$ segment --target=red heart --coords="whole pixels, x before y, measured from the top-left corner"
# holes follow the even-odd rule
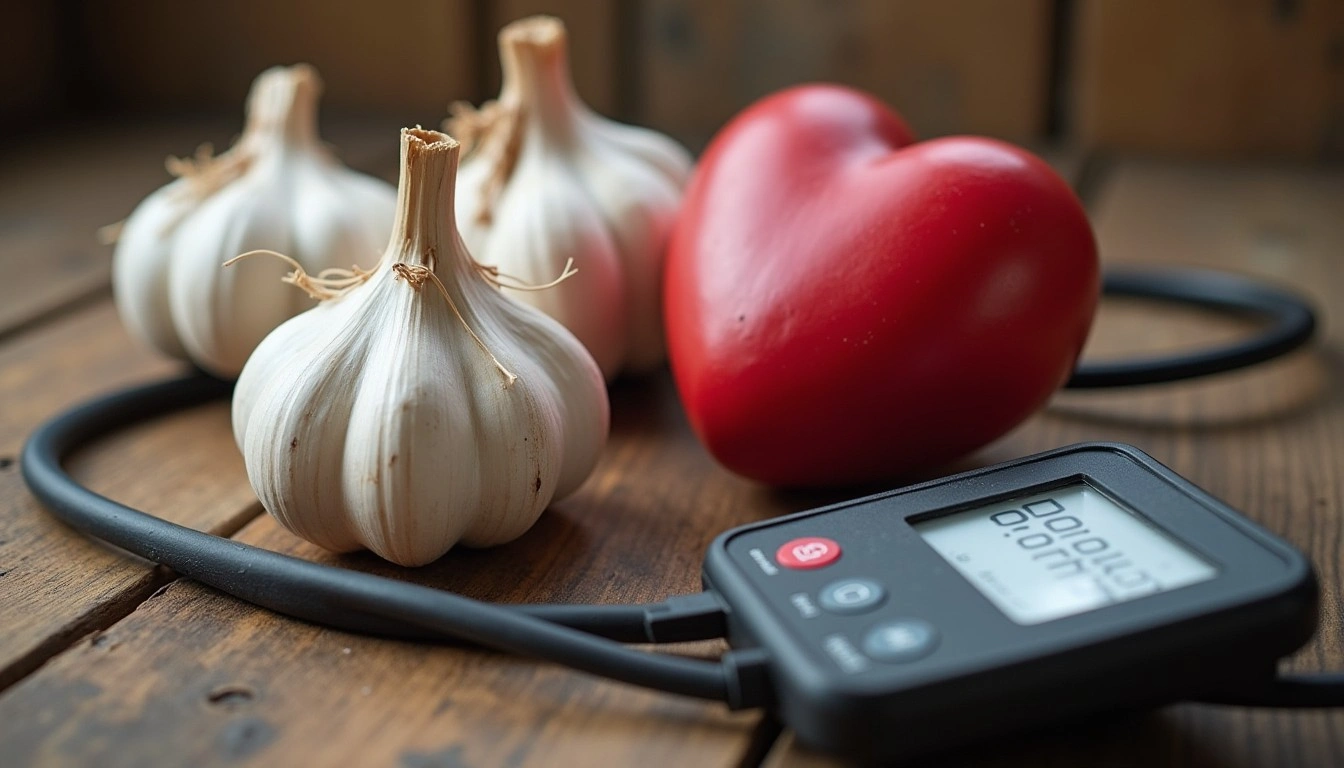
[[[670,242],[666,268],[665,305],[670,359],[683,403],[696,433],[717,459],[735,472],[776,485],[813,486],[887,480],[946,464],[1002,435],[1041,406],[1070,375],[1090,327],[1100,287],[1096,247],[1086,214],[1072,191],[1044,162],[1022,149],[985,138],[951,137],[916,143],[903,121],[878,100],[847,88],[815,85],[792,88],[761,100],[736,117],[717,135],[698,164]]]

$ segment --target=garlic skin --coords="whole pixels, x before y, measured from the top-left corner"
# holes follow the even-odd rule
[[[665,359],[661,304],[661,280],[664,250],[693,163],[689,154],[669,138],[647,129],[624,125],[602,118],[580,101],[573,89],[568,67],[564,24],[552,17],[532,17],[505,26],[499,36],[504,81],[498,99],[476,111],[461,108],[445,125],[449,132],[476,141],[476,150],[462,162],[456,204],[462,235],[474,256],[530,284],[551,279],[571,257],[579,273],[554,290],[537,293],[506,292],[559,320],[584,342],[609,380],[621,371],[642,372],[657,366]]]
[[[458,542],[476,548],[508,542],[528,530],[551,500],[574,492],[594,468],[609,431],[609,403],[600,370],[576,338],[554,320],[503,295],[466,250],[453,221],[453,192],[459,147],[445,134],[417,129],[402,131],[402,172],[393,234],[381,261],[353,287],[282,324],[260,344],[240,374],[233,400],[233,427],[252,487],[265,508],[293,533],[337,553],[366,548],[395,563],[412,567],[436,560]]]
[[[248,97],[246,128],[230,150],[212,159],[207,148],[193,160],[170,160],[169,170],[181,177],[148,196],[124,222],[113,258],[114,296],[119,315],[132,336],[170,356],[189,359],[219,377],[234,378],[255,346],[277,325],[313,304],[307,297],[278,281],[285,271],[281,264],[257,259],[223,271],[219,265],[238,253],[264,248],[287,252],[312,272],[373,262],[391,229],[396,194],[388,183],[347,169],[336,161],[317,135],[316,121],[321,82],[312,66],[298,65],[269,69],[257,78]]]

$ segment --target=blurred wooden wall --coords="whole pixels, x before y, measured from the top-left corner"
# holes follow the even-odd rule
[[[1344,149],[1344,0],[1084,0],[1077,2],[1071,42],[1075,49],[1068,69],[1074,80],[1070,93],[1074,135],[1082,145],[1157,150],[1173,154],[1338,157]]]
[[[173,0],[6,0],[0,13],[0,127],[12,130],[54,114],[237,109],[252,77],[268,65],[309,60],[327,80],[327,108],[338,111],[376,111],[433,124],[453,99],[487,99],[499,86],[494,34],[508,20],[543,11],[563,17],[570,26],[574,75],[581,94],[602,113],[660,128],[697,148],[733,113],[764,93],[793,83],[827,79],[871,90],[902,111],[920,134],[982,133],[1030,143],[1060,140],[1085,147],[1198,155],[1337,156],[1344,148],[1344,0],[671,0],[240,0],[189,4]]]

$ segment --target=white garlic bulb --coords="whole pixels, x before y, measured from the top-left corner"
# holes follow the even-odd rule
[[[477,259],[530,283],[548,280],[572,257],[579,274],[552,291],[514,295],[558,319],[586,345],[609,380],[620,370],[640,372],[658,365],[664,358],[661,300],[661,279],[664,249],[691,166],[691,157],[672,140],[653,131],[608,121],[591,111],[575,94],[568,69],[565,28],[557,18],[535,17],[508,24],[499,35],[504,80],[498,100],[474,112],[459,105],[446,129],[477,146],[462,163],[456,211],[464,239]]]
[[[279,263],[257,260],[223,271],[220,263],[244,251],[265,248],[287,252],[314,274],[330,267],[372,263],[390,232],[396,193],[389,183],[349,170],[336,161],[318,137],[316,121],[321,82],[312,66],[270,68],[256,79],[248,98],[246,126],[229,151],[211,158],[207,147],[195,160],[170,161],[169,169],[181,177],[147,197],[122,225],[113,261],[114,296],[120,317],[132,335],[171,356],[188,358],[218,376],[235,377],[255,345],[281,322],[313,304],[311,300],[278,281],[285,271]]]
[[[601,372],[577,339],[554,320],[501,294],[498,275],[473,261],[456,230],[452,205],[459,144],[444,134],[416,129],[402,131],[402,171],[394,231],[383,258],[371,272],[355,270],[343,277],[309,277],[299,270],[289,278],[326,300],[281,325],[260,344],[240,375],[233,401],[233,426],[251,484],[264,507],[294,533],[334,552],[366,548],[395,563],[417,566],[437,559],[455,544],[486,546],[510,541],[528,530],[551,500],[574,492],[593,469],[608,433],[609,407]]]

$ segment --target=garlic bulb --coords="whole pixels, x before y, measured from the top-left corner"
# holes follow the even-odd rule
[[[317,102],[322,85],[313,67],[299,66],[269,69],[257,78],[248,97],[246,128],[228,152],[210,158],[208,146],[193,160],[169,160],[169,170],[181,177],[147,197],[122,225],[113,261],[114,296],[121,319],[133,336],[172,356],[188,358],[217,376],[236,377],[250,352],[269,331],[313,302],[277,280],[285,272],[280,264],[258,260],[224,271],[219,264],[234,255],[260,247],[286,251],[313,273],[330,267],[372,263],[390,231],[396,195],[389,184],[340,166],[321,142],[316,131]]]
[[[238,380],[233,402],[233,426],[251,484],[264,507],[294,533],[332,551],[366,548],[403,566],[433,562],[458,541],[473,547],[512,541],[531,526],[551,500],[573,493],[590,473],[606,440],[609,418],[606,389],[596,364],[573,335],[547,316],[504,296],[497,288],[504,279],[471,259],[453,221],[453,189],[459,144],[444,134],[416,129],[402,131],[402,172],[393,233],[385,254],[374,270],[312,277],[297,268],[289,279],[325,301],[281,325],[259,345]]]
[[[549,279],[572,257],[579,274],[553,291],[513,294],[559,320],[584,342],[609,380],[620,370],[643,371],[658,365],[664,357],[661,309],[661,276],[665,244],[691,167],[691,157],[670,139],[653,131],[608,121],[593,112],[575,95],[568,70],[565,28],[557,18],[534,17],[507,25],[499,35],[504,80],[498,100],[476,111],[458,104],[446,130],[477,146],[462,163],[456,208],[464,239],[476,258],[530,283]]]

